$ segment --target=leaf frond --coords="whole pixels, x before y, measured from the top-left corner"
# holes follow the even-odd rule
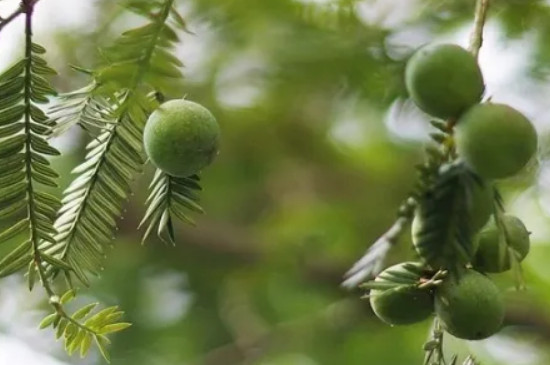
[[[102,55],[105,61],[103,66],[96,70],[96,77],[101,88],[118,90],[125,89],[134,89],[140,84],[147,88],[147,92],[154,91],[166,94],[172,94],[181,95],[183,75],[181,69],[183,64],[173,53],[174,48],[179,39],[177,29],[181,29],[183,19],[173,6],[173,0],[132,0],[125,3],[127,8],[145,17],[148,21],[142,26],[126,31],[116,40],[112,46],[102,50]]]
[[[57,174],[50,165],[49,157],[59,155],[58,151],[48,143],[47,136],[51,123],[39,105],[48,103],[50,97],[57,94],[48,81],[48,77],[57,74],[41,56],[45,51],[43,47],[27,39],[26,57],[0,75],[0,180],[2,184],[0,190],[0,218],[12,222],[10,227],[0,233],[0,243],[11,241],[18,241],[12,250],[0,260],[0,277],[7,276],[27,267],[28,289],[33,288],[38,270],[50,259],[37,248],[41,240],[52,241],[56,231],[53,225],[55,210],[60,204],[57,198],[42,191],[43,187],[56,187]],[[59,265],[59,262],[53,261],[49,264]]]
[[[63,205],[59,211],[55,226],[58,233],[53,243],[45,242],[43,250],[50,255],[68,263],[74,270],[74,275],[84,284],[88,284],[87,273],[98,274],[107,250],[110,246],[117,227],[117,219],[122,214],[123,206],[131,191],[131,183],[144,164],[144,157],[141,140],[146,117],[147,99],[140,102],[133,101],[138,95],[121,102],[121,108],[125,108],[125,113],[106,124],[106,129],[88,144],[86,160],[72,171],[79,175],[64,192]]]
[[[120,321],[124,314],[117,306],[108,307],[97,311],[98,303],[91,303],[84,306],[70,314],[65,311],[63,305],[68,303],[74,296],[69,296],[71,299],[54,303],[55,311],[47,315],[40,323],[39,328],[44,329],[50,328],[54,330],[57,338],[63,341],[66,352],[71,356],[77,351],[82,358],[87,355],[93,343],[95,343],[99,351],[107,362],[111,361],[107,350],[110,340],[105,336],[110,334],[124,330],[130,327],[130,323]],[[62,298],[66,298],[69,290]]]
[[[431,186],[424,191],[419,200],[419,205],[417,211],[418,218],[421,223],[417,236],[416,248],[422,258],[435,269],[444,268],[453,270],[458,263],[468,263],[473,255],[472,234],[470,224],[470,209],[469,205],[474,185],[479,183],[476,176],[461,163],[452,163],[444,166],[440,169]]]
[[[139,227],[146,225],[148,226],[143,236],[143,242],[145,242],[152,232],[156,229],[158,237],[165,242],[175,244],[175,237],[173,225],[174,218],[181,220],[189,224],[194,225],[194,221],[188,216],[188,212],[203,213],[202,207],[197,203],[199,199],[197,193],[201,188],[199,184],[200,180],[199,176],[195,175],[185,178],[177,178],[168,175],[159,170],[157,170],[150,186],[150,194],[146,202],[148,207]]]
[[[97,88],[97,84],[93,82],[82,88],[59,96],[60,101],[50,109],[51,119],[53,125],[50,136],[55,137],[62,135],[73,126],[78,124],[85,130],[93,136],[95,131],[104,131],[108,128],[107,124],[112,121],[110,117],[111,107],[108,101],[104,97],[98,96],[94,93]]]
[[[58,232],[54,243],[46,242],[44,249],[48,254],[68,263],[74,270],[66,276],[72,284],[73,276],[86,285],[88,284],[88,274],[98,274],[102,267],[103,259],[117,229],[117,220],[122,213],[124,203],[131,192],[131,183],[145,164],[142,139],[143,129],[148,116],[159,102],[150,95],[155,92],[166,93],[183,78],[178,68],[182,65],[171,52],[178,38],[170,22],[174,0],[131,1],[125,4],[147,18],[148,22],[143,26],[127,31],[102,53],[106,62],[93,72],[96,86],[90,94],[89,88],[77,92],[64,101],[77,109],[63,108],[65,117],[62,121],[71,120],[74,125],[75,115],[82,119],[82,106],[87,106],[85,119],[96,126],[102,126],[101,133],[88,144],[86,160],[72,172],[79,175],[64,192],[63,205],[59,212],[55,225]],[[111,108],[104,108],[107,102]],[[174,214],[181,212],[174,209]],[[89,102],[91,93],[93,101]]]

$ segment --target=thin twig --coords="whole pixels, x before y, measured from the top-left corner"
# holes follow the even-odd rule
[[[440,365],[446,365],[446,362],[443,349],[443,342],[444,332],[441,326],[438,318],[435,318],[433,323],[430,337],[428,341],[424,344],[425,356],[424,361],[424,365],[431,365],[435,364]]]
[[[368,278],[376,275],[382,270],[382,266],[384,259],[387,255],[388,251],[396,244],[408,225],[412,220],[417,203],[414,198],[410,197],[401,205],[401,214],[390,228],[371,246],[367,250],[363,257],[355,263],[351,269],[345,275],[345,280],[342,284],[342,286],[349,289],[354,288],[363,281]]]
[[[474,28],[471,35],[470,40],[469,50],[477,59],[479,54],[480,49],[483,43],[483,31],[486,20],[490,2],[490,0],[478,0],[476,6],[474,24]]]
[[[25,13],[26,6],[23,1],[22,1],[17,9],[11,13],[11,14],[4,18],[4,17],[0,18],[0,31],[21,15]],[[40,0],[34,0],[28,5],[33,6]]]

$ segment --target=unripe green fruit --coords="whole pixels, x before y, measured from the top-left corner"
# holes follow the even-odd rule
[[[177,177],[186,177],[195,174],[210,164],[218,152],[220,135],[219,127],[213,115],[204,107],[196,103],[182,99],[169,101],[163,104],[150,115],[144,130],[144,144],[146,153],[155,166],[169,175]]]
[[[525,166],[535,153],[537,148],[537,134],[532,124],[526,117],[516,110],[506,105],[500,104],[487,103],[473,106],[460,118],[456,127],[456,144],[458,153],[467,164],[480,175],[489,179],[497,179],[511,176],[517,173]]]
[[[530,242],[529,233],[522,221],[517,217],[509,215],[503,215],[501,219],[503,229],[502,236],[495,222],[491,222],[489,226],[480,233],[478,239],[478,248],[473,265],[479,271],[495,273],[506,271],[511,268],[511,259],[509,249],[512,249],[518,261],[522,261],[528,254],[530,247]],[[501,236],[504,242],[501,242]]]
[[[498,288],[489,278],[473,270],[467,270],[458,280],[449,276],[435,291],[435,311],[441,322],[444,329],[455,337],[468,340],[480,340],[488,337],[498,332],[502,326],[505,312],[504,303]]]
[[[474,56],[460,46],[449,44],[435,44],[422,47],[411,57],[406,66],[405,77],[406,87],[412,99],[418,107],[429,114],[444,119],[452,117],[457,117],[464,111],[480,101],[485,88],[481,71]]]
[[[485,182],[481,185],[476,182],[472,184],[471,193],[470,207],[469,211],[470,215],[470,228],[472,233],[477,233],[486,225],[493,213],[493,206],[494,194],[493,187],[487,182]]]
[[[389,289],[375,289],[371,290],[369,295],[371,307],[378,318],[391,325],[402,325],[415,323],[423,320],[429,317],[433,312],[433,296],[427,289],[419,289],[413,286],[400,286]],[[383,283],[394,284],[389,278],[396,274],[399,276],[411,276],[410,272],[405,269],[406,265],[414,265],[420,268],[421,264],[409,262],[395,265],[385,270],[375,279],[375,283]]]

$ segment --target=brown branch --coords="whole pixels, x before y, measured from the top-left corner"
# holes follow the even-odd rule
[[[39,0],[31,0],[31,2],[30,3],[25,5],[25,1],[22,1],[17,9],[11,13],[11,14],[4,18],[0,18],[0,31],[21,15],[25,13],[26,11],[26,7],[28,6],[32,8]]]

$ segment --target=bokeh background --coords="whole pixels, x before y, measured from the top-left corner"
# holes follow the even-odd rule
[[[178,53],[185,66],[187,97],[210,108],[217,117],[224,135],[221,156],[203,174],[202,204],[208,214],[196,218],[197,228],[179,225],[177,247],[169,247],[154,239],[141,247],[137,225],[144,212],[144,203],[151,174],[149,168],[135,183],[135,189],[101,279],[80,294],[80,301],[122,305],[134,326],[115,337],[111,348],[114,365],[299,365],[420,364],[431,323],[392,328],[379,322],[359,293],[341,289],[342,275],[373,241],[392,224],[398,207],[415,181],[414,165],[422,161],[422,148],[427,142],[428,118],[408,102],[401,77],[406,58],[420,45],[434,41],[450,41],[467,46],[475,0],[176,0],[193,34],[182,33]],[[499,335],[485,341],[466,343],[448,338],[449,353],[473,353],[485,365],[546,365],[550,363],[550,174],[548,132],[550,125],[550,0],[493,0],[480,60],[487,84],[487,97],[513,105],[534,120],[542,141],[538,157],[520,176],[499,183],[509,211],[519,216],[532,232],[532,250],[523,265],[528,291],[515,292],[511,273],[495,277],[507,297],[509,326]],[[109,44],[121,31],[141,24],[142,20],[126,12],[115,0],[41,0],[36,11],[36,37],[49,51],[45,58],[60,72],[53,82],[62,92],[83,86],[86,80],[69,66],[93,67],[100,58],[99,48]],[[51,332],[36,329],[47,308],[40,288],[29,294],[19,276],[0,281],[0,365],[103,364],[96,352],[86,359],[68,358]],[[63,176],[61,183],[64,188],[70,181],[69,171],[82,160],[87,136],[76,128],[54,142],[65,154],[55,162]],[[0,33],[0,68],[22,56],[22,23],[18,20]],[[408,236],[391,254],[387,264],[414,258]],[[0,15],[6,15],[17,6],[18,0],[1,0]]]

